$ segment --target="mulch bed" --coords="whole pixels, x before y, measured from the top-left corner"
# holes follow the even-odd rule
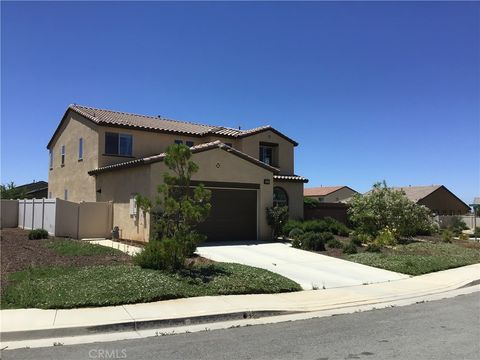
[[[46,246],[46,243],[52,240],[28,240],[28,231],[16,228],[1,229],[0,242],[0,267],[1,289],[4,289],[7,282],[7,274],[15,272],[25,270],[31,267],[56,266],[72,266],[109,265],[118,265],[132,263],[131,257],[125,254],[85,256],[66,256],[57,254]]]

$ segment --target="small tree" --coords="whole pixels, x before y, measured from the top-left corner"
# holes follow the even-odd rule
[[[191,151],[186,145],[174,144],[167,149],[164,161],[173,174],[164,173],[164,183],[158,186],[156,200],[157,210],[151,211],[155,222],[153,234],[144,252],[140,253],[136,259],[137,263],[144,267],[163,269],[176,269],[184,266],[186,257],[193,255],[198,244],[207,238],[203,235],[197,232],[196,227],[208,217],[211,207],[210,202],[211,192],[202,185],[191,187],[191,176],[198,171],[198,166],[191,160]],[[151,203],[140,194],[137,198],[144,211],[149,211]]]
[[[21,199],[26,197],[26,189],[24,188],[17,188],[13,181],[9,183],[4,185],[4,184],[0,185],[0,198],[3,199]]]
[[[408,199],[403,191],[393,189],[388,187],[385,181],[384,182],[375,184],[371,192],[365,195],[355,194],[350,203],[349,213],[350,219],[356,228],[356,232],[370,235],[375,238],[382,231],[389,230],[397,240],[400,237],[410,237],[420,233],[427,233],[434,229],[434,224],[431,211],[424,206],[419,205]]]
[[[277,240],[279,236],[283,235],[283,230],[288,220],[288,206],[276,206],[274,207],[270,207],[266,209],[267,221],[268,225],[272,228],[272,236],[273,240]]]

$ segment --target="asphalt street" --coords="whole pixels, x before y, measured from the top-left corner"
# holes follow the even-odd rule
[[[169,359],[311,359],[320,360],[343,359],[418,359],[451,360],[464,359],[473,360],[480,359],[480,292],[448,299],[412,305],[316,319],[184,334],[163,336],[123,341],[43,348],[3,351],[2,359],[42,360],[73,359]]]

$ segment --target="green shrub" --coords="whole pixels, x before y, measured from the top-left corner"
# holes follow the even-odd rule
[[[326,245],[330,248],[342,248],[343,246],[343,244],[341,242],[334,238],[333,238],[326,241]]]
[[[272,231],[272,237],[274,241],[279,237],[285,234],[285,230],[284,228],[288,220],[288,206],[276,206],[272,207],[266,209],[267,219],[267,224],[271,227]]]
[[[350,237],[352,242],[357,246],[359,247],[363,245],[361,244],[368,244],[373,242],[373,238],[370,235],[362,233],[354,232],[353,232]]]
[[[317,208],[320,204],[319,200],[318,200],[314,198],[304,197],[304,206],[308,208]]]
[[[297,239],[298,238],[305,233],[304,232],[301,228],[293,228],[289,233],[289,238],[293,239]]]
[[[396,245],[396,241],[397,237],[395,231],[387,227],[380,231],[375,239],[374,243],[381,246],[392,246]]]
[[[469,240],[469,235],[465,233],[461,233],[459,236],[459,240],[460,240],[464,241]]]
[[[34,230],[30,230],[28,234],[28,239],[32,240],[41,239],[48,239],[49,235],[47,231],[43,229],[32,229]]]
[[[454,234],[450,229],[446,229],[444,230],[443,230],[441,235],[442,237],[443,242],[447,243],[451,243],[453,239],[454,235]]]
[[[289,234],[292,229],[298,228],[303,230],[303,225],[302,221],[296,220],[288,220],[283,228],[284,234]]]
[[[302,221],[294,220],[289,220],[284,227],[284,233],[289,234],[291,230],[295,228],[299,228],[306,232],[314,232],[318,233],[329,232],[335,235],[344,236],[348,236],[351,230],[344,224],[330,217],[327,217],[323,219]]]
[[[301,236],[302,245],[305,250],[321,251],[325,251],[325,243],[324,238],[321,234],[312,232],[308,232]]]
[[[447,228],[452,231],[455,236],[459,236],[462,232],[463,230],[467,230],[469,228],[468,227],[464,221],[459,217],[457,216],[453,216],[451,219],[451,223],[449,227]]]
[[[328,228],[326,223],[322,220],[308,220],[303,222],[302,227],[305,232],[313,232],[318,233],[328,231]]]
[[[343,253],[346,254],[356,254],[357,252],[357,248],[353,242],[351,241],[343,247]]]
[[[306,250],[321,251],[325,251],[325,236],[314,232],[306,232],[297,239],[292,242],[292,247],[300,248]]]
[[[292,247],[301,249],[302,247],[302,243],[300,239],[301,238],[293,238],[292,245]]]
[[[381,246],[375,243],[369,243],[365,250],[368,252],[375,253],[380,253],[381,251]]]
[[[347,237],[345,236],[349,236],[350,230],[346,225],[330,217],[327,217],[323,219],[323,221],[326,225],[328,231],[336,235],[342,236]]]
[[[475,237],[480,238],[480,227],[476,227],[474,232],[473,237]]]
[[[143,268],[172,270],[182,268],[186,258],[185,252],[179,245],[177,241],[167,238],[160,240],[153,240],[147,243],[143,251],[133,256],[133,262]]]

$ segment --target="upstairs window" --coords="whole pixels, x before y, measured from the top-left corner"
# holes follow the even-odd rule
[[[133,151],[133,139],[132,135],[127,134],[111,133],[105,133],[105,155],[132,156]]]
[[[79,141],[78,158],[78,160],[83,160],[83,138],[80,138]]]
[[[181,140],[175,140],[174,143],[178,145],[183,144],[183,141]]]
[[[61,166],[64,166],[65,164],[65,145],[62,145],[61,148]]]
[[[276,158],[277,150],[278,146],[273,144],[268,144],[260,143],[259,150],[259,160],[264,163],[272,166],[276,166],[277,161]]]
[[[49,168],[52,169],[53,169],[53,152],[50,148],[49,153]]]
[[[187,147],[193,147],[194,146],[194,142],[192,141],[186,141],[185,144]]]

